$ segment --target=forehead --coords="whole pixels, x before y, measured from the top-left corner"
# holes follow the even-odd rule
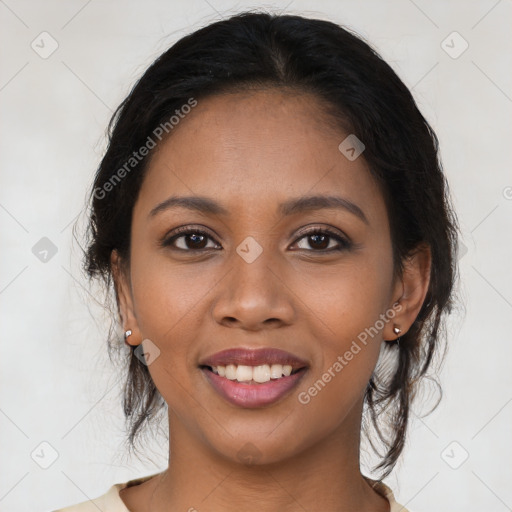
[[[363,203],[368,216],[377,218],[386,213],[383,199],[363,157],[351,161],[337,148],[349,134],[336,127],[324,110],[329,107],[309,93],[294,93],[273,89],[221,95],[199,100],[197,106],[179,122],[168,137],[153,151],[136,207],[138,211],[147,213],[157,204],[171,195],[196,195],[214,197],[222,204],[237,210],[250,208],[254,212],[259,208],[268,211],[272,203],[303,195],[342,195],[355,203]]]

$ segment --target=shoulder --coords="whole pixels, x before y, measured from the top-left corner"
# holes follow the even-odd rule
[[[411,512],[402,505],[396,501],[392,490],[385,484],[381,481],[374,480],[367,477],[365,477],[366,479],[375,490],[389,501],[390,507],[390,512]]]
[[[53,512],[98,512],[99,509],[103,512],[130,512],[124,503],[119,494],[121,490],[144,482],[156,475],[149,475],[149,476],[133,479],[127,482],[114,484],[110,487],[106,493],[96,498],[52,511]]]
[[[119,483],[110,487],[106,493],[96,498],[53,511],[54,512],[98,512],[98,510],[105,512],[129,512],[122,501],[119,495],[119,491],[127,485],[126,483]]]

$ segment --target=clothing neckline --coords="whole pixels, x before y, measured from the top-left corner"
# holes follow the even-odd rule
[[[119,483],[112,486],[104,497],[109,499],[108,503],[112,508],[112,512],[130,512],[121,498],[119,492],[126,488],[141,484],[160,474],[159,472],[147,476],[135,478],[123,483]],[[388,500],[390,507],[390,512],[408,512],[408,510],[403,506],[396,502],[393,491],[382,481],[372,479],[363,475],[363,477],[372,487],[377,492]]]

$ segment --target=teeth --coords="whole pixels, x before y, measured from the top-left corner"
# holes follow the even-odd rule
[[[258,383],[263,383],[268,382],[272,379],[276,379],[291,375],[292,369],[292,365],[284,365],[276,364],[268,365],[268,364],[256,366],[236,365],[230,364],[226,366],[213,366],[212,371],[217,374],[230,380],[236,380],[239,382],[248,382],[252,380]]]
[[[252,371],[253,376],[253,380],[259,383],[261,383],[268,382],[271,378],[270,366],[268,365],[261,365],[263,366],[258,366],[253,368]]]
[[[225,377],[230,380],[236,380],[237,367],[235,365],[231,364],[225,367]]]
[[[278,364],[273,364],[270,369],[271,378],[275,379],[281,377],[283,372],[283,366]]]
[[[252,380],[253,372],[251,367],[249,366],[242,365],[238,365],[236,371],[236,380],[240,382]]]
[[[284,365],[283,368],[283,373],[285,376],[289,376],[291,374],[292,370],[292,366],[290,365]]]

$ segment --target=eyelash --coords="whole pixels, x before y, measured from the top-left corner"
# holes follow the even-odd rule
[[[339,244],[340,247],[320,250],[307,250],[308,252],[325,253],[339,252],[350,249],[352,247],[352,243],[347,239],[327,228],[314,228],[302,233],[295,243],[309,236],[318,235],[325,235],[336,240]],[[170,248],[174,250],[185,252],[202,252],[210,250],[212,248],[194,249],[184,249],[173,247],[173,242],[187,235],[194,234],[207,237],[213,240],[213,237],[207,232],[201,229],[196,229],[189,227],[176,228],[174,235],[163,239],[160,244],[163,247]]]

